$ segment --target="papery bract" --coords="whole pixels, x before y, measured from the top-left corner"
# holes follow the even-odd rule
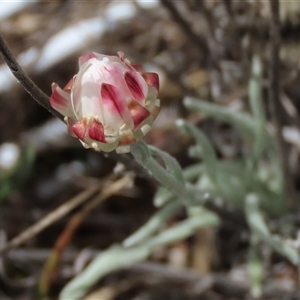
[[[65,116],[65,120],[68,125],[69,133],[80,140],[85,147],[109,152],[115,149],[119,153],[125,153],[130,151],[130,144],[134,143],[140,139],[149,131],[154,120],[158,114],[160,109],[160,102],[157,98],[157,94],[159,89],[159,79],[157,73],[152,73],[144,72],[140,65],[134,64],[124,57],[123,53],[119,51],[118,56],[112,56],[102,55],[94,52],[79,58],[79,73],[73,77],[66,86],[62,89],[55,83],[52,84],[52,94],[50,100],[51,106]]]

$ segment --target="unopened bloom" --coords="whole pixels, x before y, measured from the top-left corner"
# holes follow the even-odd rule
[[[119,51],[118,56],[112,56],[102,55],[94,52],[88,55],[81,56],[79,59],[79,70],[78,74],[74,76],[66,86],[62,89],[55,83],[52,84],[52,94],[50,100],[51,106],[65,116],[65,120],[68,126],[68,130],[71,135],[78,138],[86,148],[94,148],[94,149],[109,152],[115,149],[119,153],[125,153],[130,151],[130,144],[134,143],[140,139],[149,131],[154,120],[159,112],[160,106],[160,102],[157,98],[159,86],[159,79],[156,73],[143,72],[141,65],[134,64],[124,57],[123,53]]]

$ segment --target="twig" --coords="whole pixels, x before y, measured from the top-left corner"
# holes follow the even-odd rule
[[[48,258],[43,271],[39,284],[39,288],[40,298],[44,298],[48,293],[57,273],[59,262],[61,261],[62,255],[73,236],[80,225],[90,212],[102,202],[111,196],[115,194],[121,190],[132,185],[132,174],[128,173],[128,174],[112,183],[105,188],[103,190],[99,195],[93,198],[90,202],[86,203],[80,211],[73,216],[63,231],[58,238],[55,244],[51,254]]]
[[[175,267],[163,264],[152,262],[139,262],[129,267],[122,270],[130,271],[132,276],[138,277],[140,281],[146,281],[148,284],[152,282],[173,282],[179,285],[187,285],[189,294],[194,296],[198,296],[208,290],[217,290],[220,294],[224,294],[229,297],[236,297],[240,299],[244,298],[248,290],[248,284],[242,281],[238,282],[230,279],[226,276],[213,273],[207,275],[203,275],[189,269],[181,269],[179,270]]]
[[[7,258],[16,262],[21,261],[25,261],[31,263],[36,263],[36,262],[41,264],[45,262],[49,257],[51,253],[51,249],[45,248],[19,248],[17,249],[13,249],[8,252],[6,256]],[[71,264],[75,261],[78,255],[78,249],[77,249],[72,248],[72,249],[66,249],[62,258],[64,262]],[[99,253],[99,251],[90,249],[88,249],[91,258],[92,258],[96,257]]]
[[[295,127],[300,128],[300,117],[297,110],[296,106],[293,102],[285,92],[281,92],[280,97],[280,99],[282,106],[287,114],[289,116],[292,123]]]
[[[218,44],[215,38],[214,33],[213,19],[209,11],[205,7],[202,2],[202,0],[196,1],[195,0],[194,7],[198,9],[200,8],[206,20],[208,29],[208,33],[206,36],[206,40],[204,37],[197,34],[193,31],[191,24],[184,19],[174,4],[175,1],[165,0],[161,0],[161,4],[169,11],[172,17],[181,28],[185,34],[189,37],[190,41],[203,53],[203,57],[202,61],[206,66],[209,71],[211,86],[212,95],[214,99],[219,99],[221,95],[221,90],[220,83],[221,81],[219,69],[219,58],[223,51],[222,46]]]
[[[205,39],[195,33],[192,29],[190,24],[183,18],[174,5],[174,1],[165,0],[161,0],[161,4],[170,12],[172,17],[187,35],[197,48],[202,52],[203,52],[203,55],[206,59],[208,56],[209,50],[207,45]]]
[[[208,10],[204,2],[205,1],[195,1],[194,7],[200,12],[204,19],[207,25],[207,31],[205,35],[206,37],[208,50],[209,57],[210,55],[210,59],[213,63],[213,65],[217,70],[218,68],[218,63],[223,55],[224,50],[224,46],[223,43],[217,41],[215,34],[216,23],[212,14],[210,10]]]
[[[288,198],[288,203],[291,208],[295,207],[295,197],[292,178],[288,168],[288,150],[286,145],[283,139],[282,130],[283,125],[282,114],[282,108],[280,100],[280,88],[279,79],[280,61],[279,57],[280,45],[280,30],[279,7],[279,0],[274,0],[270,1],[271,11],[270,36],[271,50],[271,61],[269,71],[270,84],[269,87],[269,102],[272,116],[272,120],[275,128],[275,133],[276,139],[282,174],[282,179],[283,189],[285,194]]]
[[[61,120],[63,120],[63,116],[58,112],[52,108],[49,102],[49,97],[38,87],[36,85],[23,70],[14,57],[1,35],[0,36],[0,54],[13,74],[19,82],[24,88],[32,97],[36,101],[46,109],[52,114],[57,117]]]
[[[233,18],[233,13],[231,5],[232,5],[231,0],[223,0],[224,4],[224,6],[228,15],[232,18]]]
[[[221,96],[222,92],[221,91],[221,85],[222,79],[220,74],[219,61],[221,61],[224,55],[224,47],[223,43],[218,42],[215,37],[215,22],[212,13],[206,7],[205,3],[201,0],[202,1],[195,1],[194,7],[199,10],[203,17],[207,25],[207,30],[206,37],[208,50],[206,59],[208,59],[206,63],[208,68],[210,80],[212,98],[217,101]]]
[[[204,1],[195,1],[195,2],[194,6],[200,11],[207,24],[207,30],[208,28],[207,37],[209,41],[209,45],[210,51],[214,49],[212,49],[213,46],[217,46],[217,41],[216,41],[214,32],[215,28],[215,23],[212,15],[210,11],[207,9],[205,4]]]
[[[102,185],[97,184],[77,195],[51,212],[42,219],[37,222],[24,231],[5,245],[0,251],[0,256],[6,252],[11,249],[19,246],[28,240],[32,238],[52,224],[60,219],[66,215],[71,211],[92,197],[98,192]]]

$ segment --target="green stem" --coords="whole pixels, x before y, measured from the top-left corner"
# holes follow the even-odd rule
[[[139,141],[131,146],[131,152],[137,162],[141,164],[161,185],[165,187],[174,194],[182,198],[186,198],[188,193],[188,192],[184,184],[177,179],[161,166],[157,161],[153,159],[146,143],[142,141]]]

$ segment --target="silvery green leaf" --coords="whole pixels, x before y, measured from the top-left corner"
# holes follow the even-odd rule
[[[241,133],[244,138],[248,139],[253,140],[255,136],[255,123],[253,118],[249,114],[238,112],[234,112],[225,107],[207,102],[196,98],[188,97],[184,97],[184,105],[189,109],[193,111],[198,111],[209,116],[228,123],[234,126]]]
[[[182,182],[184,182],[184,180],[182,170],[177,160],[169,154],[157,148],[152,146],[148,146],[149,149],[152,155],[154,155],[158,156],[164,161],[166,169],[177,179]]]
[[[208,175],[212,181],[216,181],[217,177],[217,160],[215,151],[213,147],[208,139],[202,131],[191,124],[190,123],[183,120],[177,120],[177,125],[184,129],[186,131],[194,137],[196,141],[198,146],[201,147],[201,152],[203,160],[203,162],[206,166],[206,170],[208,174]]]

